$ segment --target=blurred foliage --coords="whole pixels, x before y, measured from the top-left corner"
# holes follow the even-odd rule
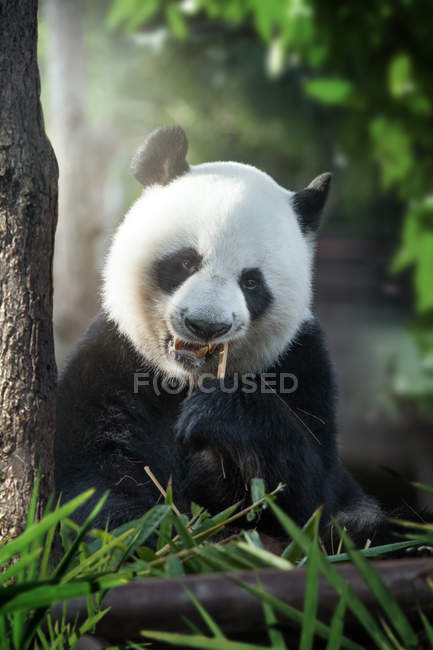
[[[268,73],[274,77],[282,76],[287,70],[297,69],[306,95],[332,110],[325,116],[328,133],[348,156],[365,159],[379,167],[382,191],[391,192],[408,206],[403,220],[401,246],[392,266],[395,272],[409,267],[413,268],[417,312],[421,317],[415,328],[427,333],[433,325],[433,200],[431,196],[433,173],[433,78],[431,74],[433,59],[433,14],[429,0],[384,0],[366,5],[360,2],[320,2],[316,0],[187,0],[181,3],[159,0],[144,3],[140,0],[113,0],[108,17],[108,26],[121,27],[128,31],[135,30],[150,18],[164,15],[174,35],[184,39],[202,14],[237,28],[244,27],[255,32],[268,48]],[[424,357],[433,355],[432,337],[424,336],[424,344],[420,349],[419,374],[425,378],[425,386],[431,384],[431,367],[425,368]],[[343,128],[332,129],[336,106],[344,110]],[[432,393],[427,390],[427,399],[431,403]],[[238,129],[243,123],[236,114]]]
[[[186,20],[187,14],[180,12],[188,30],[188,38],[178,40],[168,29],[161,3],[123,1],[113,5],[107,18],[107,4],[101,0],[85,3],[83,14],[85,33],[87,75],[86,102],[92,123],[105,129],[115,148],[110,174],[108,192],[113,214],[118,220],[141,189],[134,179],[125,174],[133,150],[138,146],[149,131],[165,123],[176,122],[182,124],[190,136],[189,162],[196,163],[211,159],[232,159],[244,161],[264,169],[286,187],[298,190],[318,174],[330,169],[334,175],[329,211],[333,218],[323,226],[326,232],[340,235],[379,238],[385,241],[396,241],[403,208],[400,200],[382,188],[376,171],[370,162],[368,143],[349,126],[344,109],[334,104],[332,109],[312,100],[303,88],[311,83],[311,94],[322,93],[321,82],[309,78],[307,68],[294,62],[285,66],[277,77],[271,78],[264,63],[264,46],[249,29],[228,26],[220,21],[210,21],[201,13]],[[43,76],[47,74],[46,27],[42,16],[40,31],[40,52]],[[139,8],[155,7],[143,29],[135,28]],[[48,80],[42,87],[48,131],[51,123]],[[347,92],[347,82],[332,78],[335,93]],[[113,28],[120,22],[123,30]],[[103,29],[105,23],[113,29]]]

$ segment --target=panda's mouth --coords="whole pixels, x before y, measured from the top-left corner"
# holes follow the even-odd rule
[[[216,350],[219,344],[213,343],[207,344],[184,341],[178,337],[174,337],[169,342],[169,354],[177,361],[186,362],[196,367],[202,365]]]

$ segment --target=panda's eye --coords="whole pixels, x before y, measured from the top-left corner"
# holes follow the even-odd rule
[[[244,287],[248,290],[254,290],[259,286],[259,282],[255,279],[251,278],[245,278],[243,281],[243,283]]]
[[[182,267],[190,273],[195,272],[199,269],[198,268],[197,262],[192,260],[193,259],[185,258],[182,262]]]

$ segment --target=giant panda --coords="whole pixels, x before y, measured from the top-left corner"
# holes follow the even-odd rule
[[[102,310],[89,327],[59,380],[55,452],[57,489],[65,500],[96,486],[95,500],[107,489],[110,495],[95,524],[113,528],[143,515],[161,496],[143,468],[149,466],[161,484],[166,485],[171,477],[176,505],[186,513],[192,500],[215,513],[238,501],[248,504],[250,478],[262,477],[269,492],[281,482],[286,486],[278,496],[279,505],[301,526],[319,505],[323,505],[322,537],[327,540],[332,516],[344,526],[355,541],[379,540],[385,517],[377,502],[364,493],[340,461],[336,435],[336,384],[320,324],[311,311],[313,263],[316,236],[330,186],[331,175],[325,172],[300,191],[286,190],[264,172],[252,166],[235,162],[215,162],[191,166],[186,162],[187,136],[179,126],[168,126],[151,133],[133,159],[132,171],[144,189],[116,231],[103,268]],[[282,534],[275,519],[265,512],[257,524],[261,532],[276,536]],[[222,344],[229,343],[225,379],[215,378]],[[76,515],[79,522],[88,514],[92,501]]]

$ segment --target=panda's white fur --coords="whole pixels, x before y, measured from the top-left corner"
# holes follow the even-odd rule
[[[190,371],[167,355],[167,335],[176,335],[186,341],[192,337],[185,332],[180,310],[186,307],[196,317],[220,321],[234,319],[235,334],[230,333],[214,341],[230,340],[229,372],[258,372],[275,363],[293,339],[301,323],[310,317],[313,242],[303,235],[291,202],[293,193],[281,187],[267,174],[251,166],[233,162],[216,162],[194,166],[167,186],[155,185],[146,188],[127,214],[114,237],[104,268],[103,305],[107,314],[146,360],[153,365],[153,369],[179,379],[187,379]],[[203,266],[171,295],[163,292],[155,286],[151,271],[162,250],[166,254],[184,247],[194,247],[203,257]],[[241,270],[252,266],[260,268],[274,298],[264,319],[251,320],[244,297],[238,282]],[[209,371],[212,360],[199,369],[201,373]]]

